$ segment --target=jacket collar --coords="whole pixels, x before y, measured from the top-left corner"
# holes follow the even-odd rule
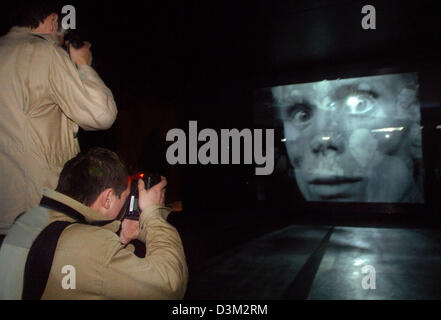
[[[55,191],[48,189],[44,189],[43,194],[43,199],[46,198],[52,201],[57,202],[68,211],[71,210],[75,212],[81,216],[78,218],[74,217],[72,218],[80,222],[82,222],[78,220],[84,219],[86,223],[93,225],[98,225],[105,226],[105,228],[111,230],[115,232],[119,229],[120,225],[120,221],[116,221],[99,213],[79,202],[65,195]],[[73,217],[65,212],[61,212],[70,217]],[[55,208],[49,208],[55,210]]]
[[[42,37],[48,41],[53,44],[60,45],[60,43],[59,39],[56,35],[48,34],[44,34],[33,32],[31,28],[27,27],[23,27],[15,26],[10,29],[10,33],[13,34],[22,34],[35,35],[41,37]]]

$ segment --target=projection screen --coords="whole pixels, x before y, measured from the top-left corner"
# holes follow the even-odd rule
[[[304,199],[309,202],[333,201],[338,202],[411,203],[424,203],[422,169],[423,163],[420,104],[418,97],[418,74],[414,73],[393,74],[288,85],[266,89],[272,104],[265,106],[273,109],[273,127],[280,127],[283,147],[275,152],[286,154],[286,166],[281,165],[278,169],[284,171],[294,179]],[[287,189],[279,192],[287,193]]]

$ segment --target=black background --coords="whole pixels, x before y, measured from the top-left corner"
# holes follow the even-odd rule
[[[416,226],[422,224],[430,227],[438,220],[439,206],[440,131],[434,128],[440,124],[440,79],[441,20],[436,1],[359,1],[337,0],[267,1],[68,1],[77,9],[77,26],[83,38],[93,43],[94,66],[113,92],[119,108],[118,119],[112,129],[104,132],[81,132],[80,139],[83,150],[98,145],[117,151],[133,170],[153,170],[168,175],[170,200],[184,200],[184,213],[173,215],[172,220],[181,228],[186,248],[192,248],[190,263],[197,264],[199,259],[226,249],[232,245],[296,221],[314,224],[329,223],[384,226],[395,225]],[[421,84],[424,154],[426,173],[426,205],[305,204],[297,192],[287,186],[285,197],[295,199],[296,203],[288,208],[272,203],[258,203],[253,166],[184,166],[170,167],[165,160],[166,149],[165,136],[168,130],[179,127],[187,132],[189,120],[198,120],[198,128],[229,129],[253,128],[253,92],[257,88],[282,84],[385,73],[389,71],[419,71],[421,76]],[[361,8],[367,4],[374,5],[377,12],[377,30],[363,30]],[[9,28],[8,19],[9,8],[2,4],[0,33],[5,34]]]

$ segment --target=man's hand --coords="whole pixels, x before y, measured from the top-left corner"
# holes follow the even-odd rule
[[[92,54],[90,50],[92,44],[88,42],[84,42],[84,46],[79,49],[75,49],[70,43],[69,46],[70,56],[72,61],[79,67],[83,65],[89,65],[89,67],[92,63]]]
[[[138,205],[142,212],[143,211],[150,206],[154,205],[163,206],[165,205],[165,190],[166,192],[167,181],[165,177],[161,177],[161,182],[156,185],[149,190],[145,190],[145,184],[143,179],[139,179],[138,183],[139,197]]]
[[[125,245],[129,243],[133,240],[137,238],[139,234],[139,221],[130,220],[128,219],[124,219],[122,223],[122,225],[120,235],[120,239],[121,243]]]
[[[138,205],[142,212],[143,211],[150,206],[154,205],[163,206],[165,205],[165,194],[167,183],[167,179],[161,176],[161,182],[149,190],[145,190],[145,184],[143,179],[139,179],[138,184],[139,196]],[[129,243],[133,240],[137,238],[139,234],[139,221],[135,221],[127,219],[124,219],[122,223],[120,238],[121,243],[125,245]]]

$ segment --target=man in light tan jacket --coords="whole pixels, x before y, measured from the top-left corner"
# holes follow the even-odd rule
[[[17,17],[17,26],[13,27],[8,34],[0,39],[0,202],[0,236],[6,234],[17,216],[38,203],[44,188],[55,188],[59,174],[64,164],[80,151],[77,135],[80,127],[85,130],[104,130],[111,127],[117,117],[117,109],[112,93],[91,66],[91,55],[89,42],[78,50],[70,46],[70,58],[66,51],[61,48],[57,35],[58,27],[58,9],[45,5],[46,2],[29,1]]]
[[[25,268],[29,263],[30,249],[44,229],[58,221],[77,222],[64,229],[56,245],[49,276],[44,280],[44,273],[38,272],[30,274],[42,283],[41,299],[57,300],[62,299],[130,299],[134,300],[145,299],[162,300],[183,298],[187,287],[188,271],[182,241],[176,229],[166,221],[171,210],[164,206],[165,188],[167,184],[165,178],[157,185],[147,191],[142,180],[138,182],[139,196],[139,207],[142,211],[139,221],[123,220],[122,224],[116,219],[130,191],[130,185],[126,169],[116,154],[105,149],[95,148],[77,156],[68,162],[61,173],[56,191],[45,190],[40,206],[35,207],[19,218],[9,232],[0,251],[0,299],[19,300],[24,296]],[[143,259],[136,256],[132,245],[126,245],[133,239],[138,239],[146,244],[147,254]],[[44,252],[32,252],[38,256],[38,263],[43,263]],[[121,226],[120,236],[116,233]],[[30,268],[34,271],[42,269]]]

